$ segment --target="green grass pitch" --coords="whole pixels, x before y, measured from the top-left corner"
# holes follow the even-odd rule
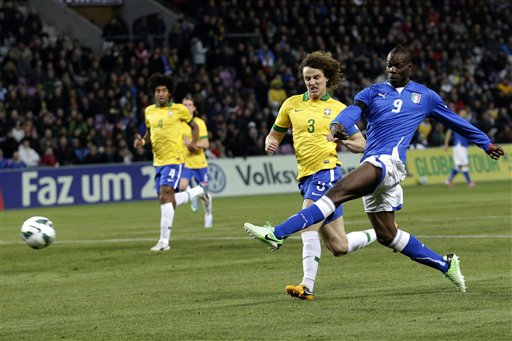
[[[301,242],[298,236],[290,237],[279,251],[270,253],[262,243],[250,239],[241,226],[246,221],[262,224],[268,220],[278,224],[301,206],[299,194],[214,199],[214,229],[202,228],[202,213],[193,214],[188,205],[177,208],[172,235],[172,250],[156,253],[149,250],[158,239],[160,209],[157,201],[72,207],[0,211],[1,283],[0,340],[480,340],[511,340],[512,333],[512,181],[481,183],[471,189],[459,184],[450,189],[440,185],[405,187],[405,206],[396,216],[401,227],[441,254],[455,252],[460,256],[462,272],[466,276],[468,292],[462,295],[441,273],[416,263],[377,244],[344,257],[334,258],[324,247],[315,290],[317,300],[310,302],[289,298],[284,291],[285,285],[299,283],[302,277]],[[33,250],[22,243],[19,230],[23,221],[33,215],[43,215],[53,220],[57,229],[57,241],[45,250]],[[345,204],[346,231],[370,227],[359,200]]]

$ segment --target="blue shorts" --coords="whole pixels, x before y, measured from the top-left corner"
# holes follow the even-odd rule
[[[201,183],[207,186],[208,182],[208,167],[191,169],[191,168],[184,167],[182,173],[181,178],[185,178],[189,180],[189,183],[194,177],[194,179],[197,183]]]
[[[172,187],[175,191],[178,187],[182,172],[183,164],[173,164],[175,165],[157,166],[155,168],[155,183],[156,191],[159,195],[160,191],[160,187],[164,185]]]
[[[338,181],[342,178],[342,169],[337,165],[334,169],[322,170],[316,173],[306,177],[300,180],[298,186],[302,196],[305,199],[316,201],[326,193],[329,188],[330,188]],[[326,224],[342,216],[343,216],[343,206],[339,205],[333,214],[332,214],[325,220],[324,224]]]

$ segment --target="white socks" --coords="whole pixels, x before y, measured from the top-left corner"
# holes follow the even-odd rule
[[[301,234],[303,245],[303,271],[304,275],[302,283],[312,291],[314,290],[314,286],[318,271],[320,258],[321,258],[321,246],[319,233],[316,231],[308,231]],[[361,231],[357,231],[347,234],[348,244],[348,249],[347,254],[363,248],[376,241],[376,232],[372,229]]]
[[[355,251],[365,247],[370,244],[376,241],[376,234],[373,228],[367,230],[359,231],[355,231],[347,234],[348,243],[348,247],[347,254]]]
[[[194,199],[204,194],[204,189],[200,186],[195,186],[195,187],[185,190],[187,191],[180,192],[175,194],[176,206],[177,207],[188,202],[192,199]]]
[[[308,231],[301,234],[303,245],[303,253],[302,257],[304,277],[303,278],[302,284],[309,288],[312,292],[314,289],[314,285],[317,275],[320,260],[321,256],[321,247],[319,233],[316,231]]]
[[[397,229],[397,233],[394,239],[390,245],[387,246],[391,248],[398,252],[400,252],[406,247],[408,243],[410,238],[410,234],[407,232]]]
[[[169,244],[169,242],[171,231],[174,215],[174,208],[172,203],[167,203],[162,205],[161,206],[161,212],[160,235],[160,241],[164,241],[162,242]]]

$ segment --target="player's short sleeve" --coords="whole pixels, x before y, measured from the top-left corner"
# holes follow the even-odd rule
[[[290,128],[291,124],[290,116],[289,115],[289,111],[291,108],[291,104],[288,98],[282,105],[279,111],[274,124],[273,129],[280,132],[285,132]]]
[[[189,125],[191,125],[193,121],[193,117],[192,113],[188,110],[188,108],[181,104],[175,104],[178,106],[180,114],[180,120],[187,123]]]

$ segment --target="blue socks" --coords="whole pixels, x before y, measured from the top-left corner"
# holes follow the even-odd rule
[[[463,174],[466,180],[466,183],[469,184],[471,183],[470,175],[468,171],[464,171]]]
[[[322,220],[325,219],[324,215],[320,209],[315,203],[307,208],[303,209],[296,214],[288,218],[286,221],[279,225],[275,226],[274,234],[276,238],[282,239],[288,237],[294,233]]]
[[[389,247],[394,249],[409,257],[416,262],[423,264],[436,269],[444,273],[449,269],[449,265],[441,256],[430,249],[418,240],[412,235],[397,228],[397,234]]]
[[[453,168],[450,175],[448,179],[450,181],[452,181],[458,173],[458,170],[455,168]]]

